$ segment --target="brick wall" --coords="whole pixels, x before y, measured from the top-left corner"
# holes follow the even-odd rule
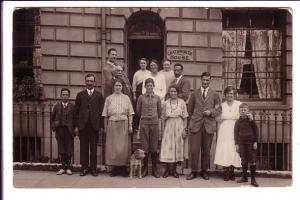
[[[106,59],[107,48],[113,47],[118,50],[118,59],[124,60],[124,29],[125,21],[123,16],[106,16],[106,26],[107,30],[106,35],[107,40],[104,53],[101,44],[101,8],[42,8],[41,21],[41,35],[42,57],[42,79],[45,90],[45,98],[49,100],[55,100],[60,98],[60,89],[63,87],[69,87],[71,91],[71,99],[75,99],[77,91],[84,87],[84,76],[88,73],[92,73],[96,74],[96,83],[99,90],[101,90],[101,79],[102,59]]]

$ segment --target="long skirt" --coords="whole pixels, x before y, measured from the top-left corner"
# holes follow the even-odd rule
[[[220,125],[218,132],[218,135],[216,149],[214,164],[215,164],[226,167],[232,165],[236,167],[241,167],[241,159],[239,155],[236,151],[234,139],[234,129],[235,121],[237,120],[224,120]]]
[[[129,155],[129,149],[128,122],[127,120],[119,121],[113,121],[109,120],[108,123],[106,136],[105,157],[106,163],[107,165],[120,166],[126,165],[128,163]]]
[[[164,131],[161,145],[160,160],[162,162],[174,162],[183,161],[184,155],[184,141],[182,137],[182,136],[184,129],[183,122],[182,118],[178,117],[176,118],[169,118],[165,123],[165,127]]]

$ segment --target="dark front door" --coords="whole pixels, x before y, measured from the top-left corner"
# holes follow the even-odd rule
[[[144,57],[150,60],[152,59],[156,59],[159,63],[160,64],[162,60],[164,57],[164,48],[163,44],[164,44],[162,39],[129,39],[129,54],[128,65],[129,63],[128,71],[128,75],[131,82],[132,82],[133,76],[136,71],[140,69],[138,61],[140,58]],[[162,69],[162,68],[163,67],[159,66],[159,70]],[[148,68],[149,70],[149,65]]]

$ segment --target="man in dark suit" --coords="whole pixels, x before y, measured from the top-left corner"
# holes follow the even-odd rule
[[[104,120],[100,119],[102,113],[104,101],[102,94],[95,90],[95,76],[92,74],[86,74],[85,79],[87,89],[82,91],[77,94],[75,104],[75,134],[79,132],[80,146],[80,162],[82,166],[82,170],[79,176],[84,176],[90,171],[93,176],[97,176],[97,148],[98,134],[101,129],[103,129],[103,121]]]
[[[189,100],[187,109],[190,117],[189,122],[190,144],[192,172],[188,175],[186,179],[189,180],[196,178],[198,169],[198,164],[200,149],[201,151],[201,163],[202,175],[203,179],[208,180],[209,176],[207,171],[209,167],[210,161],[210,152],[213,136],[216,131],[216,117],[221,114],[222,109],[221,106],[221,100],[218,94],[213,90],[209,88],[209,85],[211,80],[211,76],[209,72],[203,72],[201,76],[201,82],[202,86],[198,89],[194,91],[191,95]]]
[[[183,69],[183,65],[179,63],[175,63],[174,66],[174,72],[175,78],[170,84],[170,85],[174,85],[177,89],[177,93],[179,98],[182,98],[186,103],[188,99],[190,94],[190,82],[182,75]],[[169,93],[167,93],[167,98],[169,98]]]
[[[112,94],[112,83],[111,81],[113,77],[113,73],[117,65],[116,62],[117,54],[117,50],[114,48],[110,48],[108,51],[108,59],[105,66],[103,68],[102,73],[103,71],[104,85],[104,98],[105,98],[111,94]]]

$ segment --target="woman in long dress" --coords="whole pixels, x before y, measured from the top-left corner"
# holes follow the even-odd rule
[[[132,132],[132,116],[134,113],[132,105],[128,96],[122,93],[122,81],[116,79],[113,84],[114,88],[114,93],[106,98],[103,110],[102,116],[104,116],[104,130],[106,134],[105,156],[106,164],[112,166],[111,176],[115,176],[119,174],[125,176],[129,175],[127,174],[126,165],[128,164],[129,156],[129,136],[128,134]]]
[[[235,180],[234,171],[234,167],[241,167],[241,159],[239,155],[236,151],[234,139],[234,126],[236,121],[239,117],[239,107],[242,102],[235,100],[236,92],[235,88],[231,86],[227,86],[224,91],[225,97],[226,100],[222,103],[222,113],[220,117],[221,121],[218,131],[218,135],[216,149],[214,164],[218,165],[223,166],[224,170],[224,181]]]
[[[186,136],[187,119],[188,115],[185,101],[177,97],[177,91],[175,86],[170,86],[169,90],[170,98],[166,100],[163,106],[163,112],[164,128],[161,146],[160,161],[166,163],[166,169],[163,175],[164,178],[168,177],[171,174],[176,178],[180,177],[176,171],[176,163],[184,161],[184,139]]]

